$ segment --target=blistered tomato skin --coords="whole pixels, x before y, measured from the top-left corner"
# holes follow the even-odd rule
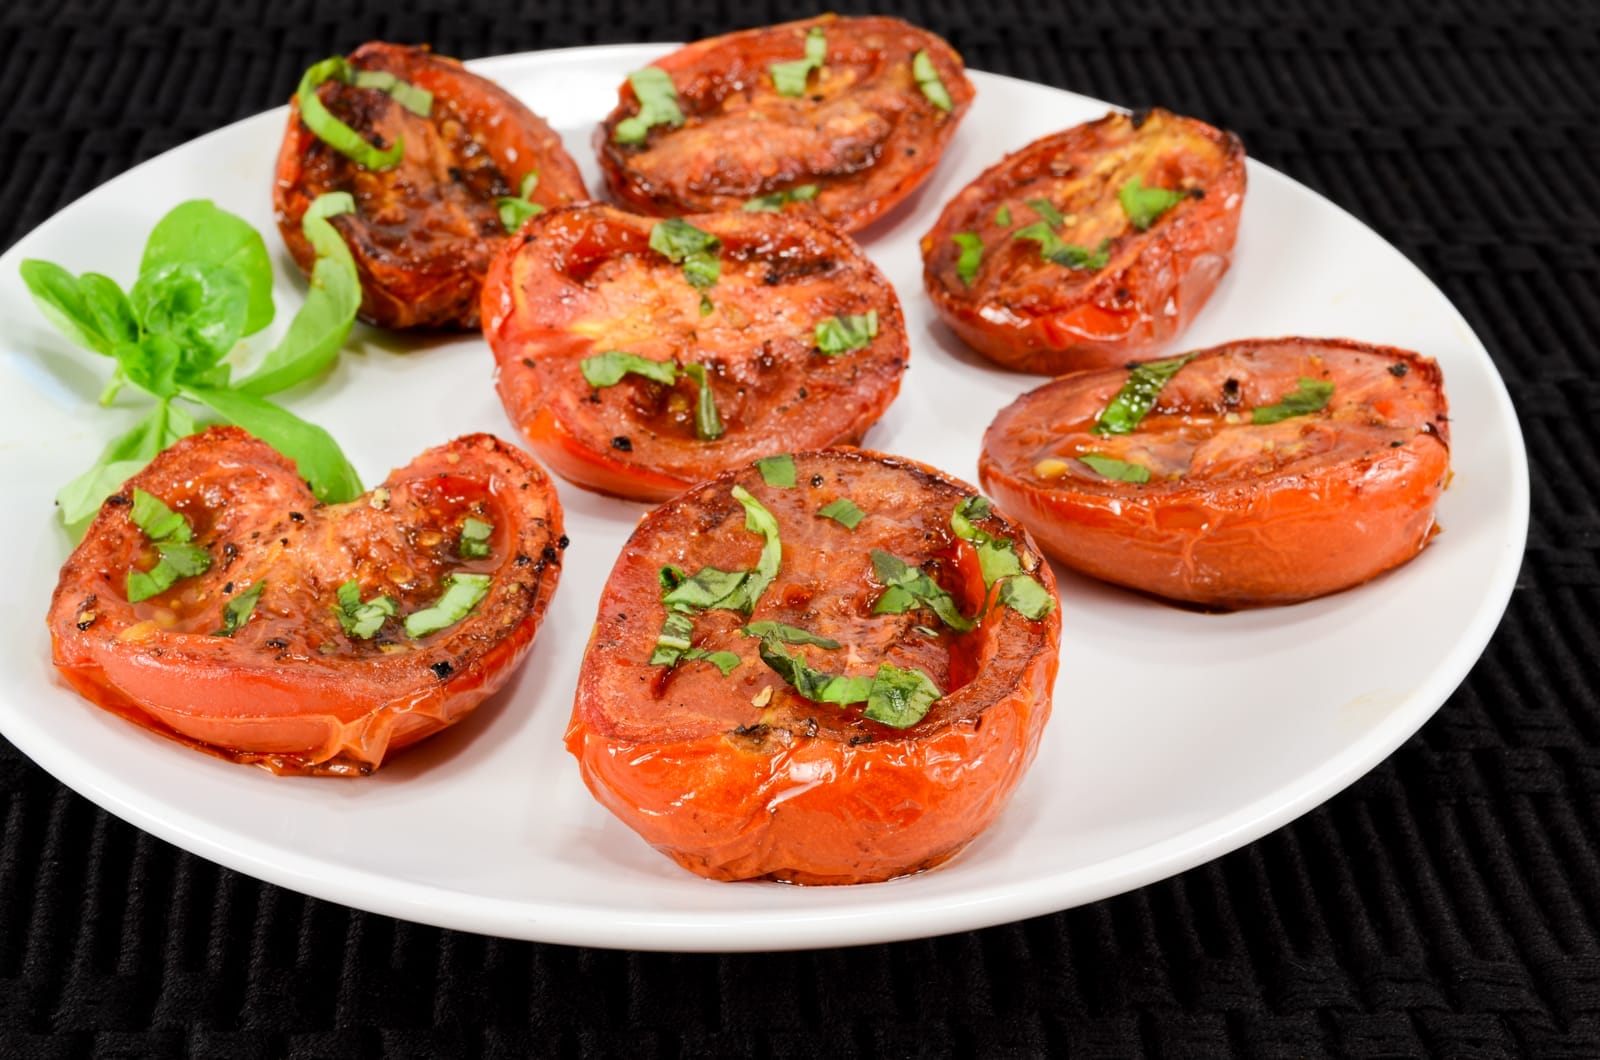
[[[941,38],[897,19],[878,17],[824,17],[733,33],[693,43],[651,64],[670,74],[685,121],[681,126],[655,125],[642,144],[618,143],[617,125],[637,114],[641,106],[630,82],[619,87],[619,104],[596,131],[595,145],[609,190],[617,201],[638,212],[661,216],[740,209],[750,199],[815,185],[816,198],[789,208],[815,212],[847,232],[863,228],[911,193],[934,167],[975,95],[959,55]],[[807,76],[805,93],[791,98],[777,93],[769,67],[804,59],[806,34],[815,28],[826,34],[827,56],[823,66]],[[949,111],[936,106],[919,87],[911,67],[917,52],[925,52],[951,100]]]
[[[1080,373],[1047,383],[1000,412],[985,435],[978,471],[985,489],[1028,527],[1045,550],[1066,565],[1100,579],[1205,608],[1230,609],[1291,603],[1350,588],[1414,558],[1436,534],[1435,506],[1450,477],[1448,408],[1438,364],[1413,352],[1349,341],[1294,338],[1238,342],[1199,352],[1162,387],[1156,405],[1131,434],[1094,434],[1091,428],[1130,375],[1124,368]],[[1254,424],[1252,410],[1276,404],[1299,388],[1302,378],[1333,384],[1326,408],[1269,424]],[[1105,478],[1078,458],[1087,453],[1144,466],[1151,477],[1143,484]]]
[[[1190,324],[1229,267],[1246,188],[1245,153],[1237,136],[1157,108],[1134,116],[1116,114],[1042,138],[992,166],[953,198],[922,242],[924,284],[940,316],[971,347],[1008,369],[1053,375],[1154,357]],[[1103,245],[1109,260],[1103,268],[1075,268],[1042,259],[1040,244],[1015,234],[1043,218],[1027,201],[1046,199],[1064,219],[1055,230],[1063,242],[1098,251]],[[1187,195],[1142,232],[1133,226],[1118,193],[1134,177],[1145,187],[1181,191]],[[958,235],[969,235],[982,242],[982,258],[969,281],[960,276]]]
[[[718,279],[702,292],[687,281],[683,267],[648,246],[657,221],[605,206],[587,205],[552,211],[530,221],[493,262],[484,286],[483,330],[497,361],[497,386],[503,405],[541,459],[565,479],[601,493],[658,502],[726,468],[778,451],[859,442],[897,395],[909,350],[902,312],[892,287],[852,240],[827,225],[796,214],[733,212],[684,219],[720,241]],[[700,387],[685,374],[669,385],[631,373],[612,386],[590,386],[580,363],[608,351],[622,351],[659,362],[702,365],[725,433],[715,439],[702,438],[695,416]],[[816,326],[837,316],[861,317],[876,313],[876,335],[863,347],[829,355],[818,347]]]
[[[291,99],[288,126],[278,157],[273,195],[279,229],[298,266],[308,274],[316,257],[300,228],[305,211],[321,193],[340,191],[352,193],[357,211],[330,218],[353,252],[362,288],[361,319],[386,328],[475,328],[481,280],[492,254],[508,238],[496,201],[503,196],[516,196],[530,171],[538,176],[529,201],[546,208],[589,198],[580,174],[552,128],[502,88],[423,48],[373,42],[361,46],[347,58],[354,69],[385,71],[434,95],[429,118],[414,114],[381,90],[328,81],[317,92],[333,115],[383,148],[403,139],[403,158],[396,168],[370,171],[317,138],[301,119],[298,103]]]
[[[62,571],[48,617],[57,668],[88,700],[161,734],[233,761],[257,764],[281,774],[366,775],[399,750],[459,720],[506,681],[529,648],[557,585],[564,542],[559,505],[549,479],[526,455],[488,435],[471,435],[425,452],[369,494],[348,504],[320,507],[288,461],[237,428],[218,427],[179,441],[108,500]],[[153,566],[156,551],[130,516],[133,490],[142,489],[185,517],[210,559],[210,569],[138,604],[127,601],[127,572]],[[460,622],[414,639],[403,630],[403,617],[434,604],[455,572],[490,576],[488,594]],[[388,595],[399,607],[369,640],[349,633],[339,621],[338,586],[356,580],[363,602]],[[230,636],[220,636],[226,603],[265,582],[249,620]],[[469,516],[492,526],[486,557],[461,556],[462,527]]]
[[[931,868],[955,855],[995,819],[1033,759],[1050,710],[1061,633],[1058,606],[1037,620],[995,605],[973,632],[956,633],[926,610],[873,615],[884,586],[876,580],[870,551],[880,548],[924,569],[971,616],[984,608],[985,589],[973,547],[950,532],[950,514],[973,490],[923,465],[856,449],[796,454],[796,487],[771,487],[751,467],[727,472],[646,515],[624,549],[606,585],[580,676],[567,742],[594,797],[651,844],[693,873],[719,880],[772,879],[813,885],[875,882]],[[693,647],[735,653],[740,661],[727,675],[706,660],[680,660],[674,667],[648,663],[666,616],[659,579],[661,567],[747,569],[756,564],[763,539],[749,531],[732,487],[741,486],[774,515],[782,544],[781,568],[749,614],[711,608],[694,615]],[[841,647],[792,646],[815,670],[869,677],[880,663],[922,670],[944,693],[921,720],[902,730],[865,718],[861,703],[839,706],[805,700],[758,656],[758,641],[739,633],[746,622],[782,622],[835,640]],[[1014,541],[1022,564],[1055,601],[1054,577],[1025,532],[995,510],[977,525]],[[815,513],[843,496],[866,512],[854,531]]]

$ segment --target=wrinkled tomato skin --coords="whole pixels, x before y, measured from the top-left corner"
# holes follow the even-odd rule
[[[662,501],[722,470],[777,451],[858,443],[897,395],[910,350],[902,312],[893,288],[848,236],[801,214],[735,213],[691,216],[685,220],[722,240],[720,278],[705,292],[715,309],[702,315],[701,292],[686,282],[681,268],[647,246],[657,220],[596,204],[550,211],[531,220],[492,262],[483,290],[482,329],[497,361],[497,388],[504,406],[541,460],[563,478],[600,493],[649,501]],[[726,433],[712,441],[697,437],[692,412],[699,390],[689,378],[667,386],[631,374],[614,386],[592,388],[581,374],[582,359],[617,349],[659,361],[704,364]],[[877,334],[866,347],[831,356],[816,349],[814,325],[835,315],[862,315],[877,312]]]
[[[1078,373],[1048,383],[1002,410],[986,432],[978,471],[985,489],[1026,525],[1049,555],[1084,574],[1175,601],[1221,610],[1293,603],[1350,588],[1414,558],[1436,533],[1435,506],[1449,479],[1448,407],[1437,363],[1410,351],[1349,341],[1294,338],[1237,342],[1201,352],[1168,382],[1152,412],[1132,435],[1096,437],[1089,429],[1129,375],[1118,369]],[[1248,424],[1248,411],[1293,391],[1302,377],[1329,380],[1336,386],[1326,410],[1269,426]],[[1137,484],[1101,478],[1071,455],[1106,450],[1183,473]],[[1245,423],[1225,424],[1230,379]]]
[[[260,765],[280,774],[365,775],[378,767],[387,756],[461,719],[508,680],[531,644],[560,578],[561,512],[550,480],[526,455],[488,435],[471,435],[425,452],[374,492],[345,505],[319,506],[289,461],[237,428],[217,427],[177,442],[109,499],[63,568],[48,616],[56,665],[67,682],[89,700],[153,731],[233,761]],[[398,600],[401,617],[438,599],[443,575],[460,569],[491,575],[490,593],[466,618],[444,630],[412,641],[391,618],[372,640],[347,636],[337,619],[335,591],[344,580],[357,579],[364,601],[386,594]],[[128,515],[133,489],[144,489],[186,517],[211,559],[211,569],[146,602],[129,603],[125,588],[128,570],[153,562],[148,541]],[[458,522],[470,514],[494,526],[488,558],[463,559],[457,556]],[[267,583],[248,622],[230,637],[217,635],[228,598],[263,580]]]
[[[863,228],[912,193],[937,163],[975,95],[959,55],[941,38],[895,18],[828,16],[743,31],[695,42],[651,64],[671,75],[686,122],[681,127],[655,126],[643,145],[618,144],[615,139],[617,124],[639,112],[638,100],[628,81],[619,88],[619,104],[595,132],[595,146],[609,191],[618,202],[638,212],[658,216],[737,210],[749,199],[813,183],[820,189],[814,200],[786,208],[813,213],[848,232]],[[768,71],[771,64],[803,59],[806,34],[815,26],[825,32],[829,54],[822,70],[810,75],[804,97],[788,98],[776,94]],[[916,52],[925,50],[952,100],[948,113],[927,100],[912,77],[910,65]]]
[[[460,63],[419,48],[371,41],[347,57],[356,70],[384,70],[434,94],[431,117],[415,116],[382,91],[327,82],[318,89],[321,100],[334,116],[385,147],[402,137],[404,155],[398,167],[380,172],[369,170],[319,140],[301,119],[297,100],[290,100],[288,126],[277,161],[273,194],[278,227],[296,264],[309,275],[316,255],[300,229],[304,213],[320,194],[341,190],[353,194],[357,212],[331,218],[355,258],[362,291],[361,318],[390,329],[476,327],[481,278],[496,248],[508,238],[495,200],[517,194],[524,175],[536,169],[539,178],[529,201],[546,208],[589,198],[578,169],[549,125],[504,89],[467,71]]]
[[[771,879],[812,885],[876,882],[931,868],[956,854],[996,818],[1031,762],[1050,711],[1061,636],[1059,606],[1037,621],[997,605],[973,633],[918,632],[932,614],[871,615],[880,587],[873,577],[869,551],[880,547],[933,572],[969,616],[983,606],[984,588],[974,549],[948,529],[951,511],[974,490],[922,465],[857,449],[796,454],[796,487],[772,488],[750,467],[727,472],[646,515],[623,551],[607,582],[580,675],[567,742],[594,797],[653,846],[693,873],[719,880]],[[780,527],[783,565],[750,616],[712,609],[696,616],[694,646],[736,652],[742,661],[726,676],[705,660],[653,667],[647,663],[665,616],[657,574],[661,566],[747,568],[755,563],[761,539],[744,529],[744,513],[729,491],[740,484],[773,513]],[[817,669],[870,675],[881,660],[922,668],[945,693],[921,721],[900,730],[863,718],[860,705],[838,707],[805,701],[757,656],[757,642],[737,633],[746,620],[792,624],[840,641],[842,651],[795,647]],[[1021,560],[1055,601],[1054,577],[1024,530],[996,510],[979,526],[1016,542]],[[867,512],[854,532],[814,512],[843,495]]]
[[[968,345],[1008,370],[1054,375],[1153,357],[1192,322],[1229,267],[1246,189],[1245,153],[1237,136],[1160,109],[1136,117],[1117,113],[1037,140],[988,169],[953,198],[922,242],[925,287],[942,319]],[[1046,197],[1069,219],[1059,232],[1064,241],[1093,248],[1109,237],[1109,264],[1096,272],[1042,262],[1036,242],[1014,239],[1013,232],[1039,219],[1025,200]],[[1146,187],[1191,190],[1191,194],[1141,233],[1128,223],[1116,196],[1126,177],[1139,176]],[[984,257],[970,285],[956,271],[961,249],[951,237],[972,232],[984,242]],[[1001,206],[1012,212],[1009,225],[996,223]]]

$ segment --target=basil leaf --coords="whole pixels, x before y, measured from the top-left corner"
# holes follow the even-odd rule
[[[331,79],[353,84],[355,74],[346,59],[336,56],[314,64],[304,73],[296,91],[301,120],[316,137],[361,166],[374,171],[388,170],[398,165],[403,156],[403,141],[398,137],[388,149],[378,149],[360,133],[333,115],[323,103],[317,90],[322,83]]]
[[[135,488],[132,492],[129,518],[145,535],[152,543],[184,543],[192,540],[192,530],[186,518],[180,513],[174,511],[158,498],[140,488]]]
[[[258,581],[248,589],[235,596],[225,605],[223,615],[223,626],[212,634],[216,636],[230,637],[245,625],[251,618],[267,583],[264,579]]]
[[[842,645],[837,641],[801,628],[773,621],[759,621],[745,625],[741,631],[746,636],[761,638],[770,638],[776,641],[788,644],[808,644],[831,650],[838,650]]]
[[[875,574],[887,590],[874,607],[873,613],[902,613],[915,605],[929,608],[949,627],[961,632],[970,631],[977,623],[962,616],[953,596],[918,567],[911,566],[901,559],[883,550],[873,549],[871,555]],[[899,593],[891,593],[898,588]]]
[[[398,603],[391,597],[383,594],[365,602],[361,601],[359,584],[354,579],[341,584],[336,591],[338,604],[335,614],[346,635],[356,639],[370,639],[376,635],[386,620],[398,614]]]
[[[299,475],[306,479],[317,499],[327,503],[340,503],[358,498],[363,491],[359,478],[332,437],[324,430],[263,399],[237,391],[186,385],[183,390],[186,395],[265,442],[296,463]]]
[[[1123,461],[1103,454],[1090,452],[1081,454],[1076,458],[1102,477],[1111,480],[1140,484],[1148,482],[1150,478],[1150,469],[1142,464]]]
[[[1301,377],[1296,390],[1286,395],[1276,404],[1252,409],[1251,420],[1253,424],[1274,424],[1283,420],[1319,411],[1326,407],[1334,391],[1334,382]]]
[[[688,364],[683,367],[683,372],[697,384],[698,392],[694,417],[697,438],[708,441],[717,439],[723,434],[725,429],[720,418],[704,366],[697,364]]]
[[[759,641],[758,651],[760,658],[802,697],[813,702],[843,705],[868,699],[873,681],[863,677],[851,677],[830,674],[811,668],[802,657],[786,650],[776,638],[764,637]]]
[[[687,612],[718,608],[738,610],[743,598],[735,599],[736,593],[749,577],[750,571],[729,571],[713,567],[705,567],[693,575],[678,581],[662,595],[662,603],[671,610]]]
[[[204,547],[188,543],[164,543],[156,545],[161,564],[173,571],[179,580],[200,575],[208,571],[211,565],[211,556]]]
[[[616,385],[626,374],[635,374],[665,385],[671,385],[677,380],[679,373],[677,365],[671,361],[655,361],[626,351],[612,350],[584,358],[579,365],[581,373],[590,386],[600,388]]]
[[[192,528],[185,517],[148,492],[136,487],[132,493],[129,518],[155,546],[160,558],[150,571],[129,570],[126,580],[127,601],[136,603],[165,591],[178,581],[204,573],[211,566],[211,557],[204,548],[191,544]]]
[[[657,125],[681,126],[684,120],[670,75],[663,69],[653,66],[629,73],[628,78],[640,105],[636,114],[619,122],[613,136],[614,142],[621,144],[639,144],[646,140],[649,129]]]
[[[327,192],[315,199],[302,218],[301,229],[316,254],[306,298],[279,344],[264,357],[260,365],[238,384],[238,389],[260,398],[314,377],[334,362],[348,337],[361,302],[361,288],[354,258],[339,231],[326,218],[356,212],[353,198],[348,192]]]
[[[875,308],[862,315],[838,315],[820,322],[814,328],[816,346],[824,355],[835,356],[868,346],[878,332],[878,318]]]
[[[1012,222],[1011,214],[1008,206],[1003,205],[996,210],[994,217],[994,223],[999,226],[1009,226]]]
[[[838,498],[817,511],[816,516],[832,519],[842,525],[849,530],[854,530],[864,517],[865,513],[852,501],[847,498]]]
[[[434,98],[431,92],[403,80],[387,70],[363,70],[353,70],[352,83],[357,87],[370,88],[385,92],[404,108],[421,118],[430,118]]]
[[[693,618],[685,611],[669,610],[663,622],[663,626],[653,651],[648,660],[648,665],[675,665],[690,648],[693,625]]]
[[[812,27],[807,33],[804,44],[804,58],[799,60],[770,64],[769,72],[778,95],[788,97],[798,97],[804,95],[809,74],[814,70],[822,67],[826,59],[827,47],[825,34],[820,27]]]
[[[793,488],[796,483],[796,471],[792,454],[783,453],[756,460],[756,466],[766,484],[775,488]]]
[[[777,573],[781,559],[781,545],[778,525],[771,513],[741,486],[734,486],[730,492],[744,507],[746,514],[745,528],[750,532],[760,534],[765,540],[756,566],[739,590],[740,598],[737,609],[749,614]]]
[[[501,197],[496,200],[501,223],[507,233],[516,233],[528,219],[544,212],[544,207],[518,197]]]
[[[1134,431],[1153,406],[1160,392],[1171,378],[1194,357],[1192,353],[1179,357],[1142,363],[1133,368],[1127,381],[1099,416],[1092,432],[1098,434],[1125,434]]]
[[[250,287],[240,272],[230,267],[194,262],[175,262],[141,274],[129,293],[131,304],[147,335],[163,336],[175,342],[182,352],[177,372],[179,380],[187,380],[213,366],[233,348],[243,336],[249,312]]]
[[[778,212],[787,204],[814,200],[818,196],[819,188],[817,184],[804,184],[792,188],[751,198],[743,203],[741,209],[746,212]]]
[[[970,286],[977,273],[983,257],[984,247],[981,238],[974,233],[965,232],[955,234],[950,238],[961,248],[956,267],[958,276],[964,285]]]
[[[1092,250],[1083,246],[1064,242],[1056,232],[1044,222],[1036,222],[1015,232],[1013,239],[1032,241],[1039,243],[1041,259],[1069,268],[1083,270],[1101,270],[1109,264],[1109,239],[1103,240],[1100,246]]]
[[[457,551],[459,556],[466,558],[487,558],[491,553],[490,541],[494,528],[492,524],[470,516],[465,519],[460,534]]]
[[[728,676],[743,661],[738,654],[728,651],[709,652],[703,649],[691,648],[682,653],[681,657],[682,661],[703,660],[711,663],[719,669],[724,677]]]
[[[258,231],[242,218],[201,199],[187,201],[175,207],[159,220],[148,236],[140,266],[140,275],[154,274],[169,266],[186,263],[213,265],[234,271],[246,284],[247,310],[242,334],[248,336],[267,326],[274,319],[272,263],[266,244]]]
[[[910,727],[924,718],[934,702],[944,695],[928,675],[918,668],[904,670],[884,662],[877,669],[867,697],[867,705],[863,712],[864,717],[892,727],[902,729]]]
[[[912,75],[923,95],[938,109],[948,112],[952,110],[953,102],[926,50],[920,50],[913,56],[912,67]]]
[[[956,536],[973,544],[978,555],[980,571],[987,589],[1000,580],[1022,572],[1022,564],[1011,539],[997,537],[976,526],[971,520],[989,517],[991,510],[988,500],[979,496],[971,496],[956,505],[949,523]]]
[[[1141,232],[1149,229],[1157,219],[1184,199],[1187,195],[1183,191],[1143,187],[1141,177],[1132,177],[1119,189],[1118,197],[1124,212],[1134,227]]]
[[[183,357],[183,350],[178,343],[166,335],[153,334],[144,336],[139,342],[119,344],[114,351],[120,376],[158,398],[165,399],[172,397],[178,392],[177,378]]]
[[[61,521],[74,540],[78,540],[107,497],[147,464],[167,443],[167,403],[162,402],[131,429],[109,443],[89,469],[65,485],[56,495]]]
[[[25,259],[18,271],[41,313],[72,342],[86,349],[109,356],[117,342],[133,341],[136,336],[110,336],[105,333],[94,311],[90,309],[80,280],[58,264],[36,259]]]
[[[731,492],[746,511],[745,529],[763,536],[764,543],[756,568],[745,571],[728,571],[708,566],[687,578],[675,567],[663,567],[659,575],[663,591],[662,602],[671,611],[687,612],[717,608],[751,613],[759,599],[776,575],[782,557],[778,525],[769,511],[740,486],[734,486]]]
[[[715,236],[696,228],[680,218],[669,218],[658,223],[652,228],[649,243],[650,248],[682,266],[684,277],[691,286],[703,292],[715,284],[720,276],[720,240]],[[708,302],[702,299],[702,315],[708,311]]]
[[[491,575],[457,572],[445,575],[443,582],[446,591],[431,607],[411,613],[402,622],[408,636],[416,640],[461,622],[487,596],[492,580]]]
[[[1002,605],[1009,607],[1029,619],[1037,621],[1054,610],[1055,602],[1037,579],[1028,574],[1018,574],[1003,581],[1000,586],[999,601]]]
[[[1064,222],[1064,217],[1049,200],[1041,198],[1026,199],[1026,204],[1035,211],[1046,224],[1053,228],[1060,227]]]

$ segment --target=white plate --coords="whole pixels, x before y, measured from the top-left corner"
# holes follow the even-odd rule
[[[1416,561],[1357,590],[1293,607],[1219,616],[1190,613],[1063,573],[1063,657],[1053,716],[1036,765],[997,824],[951,864],[924,875],[879,885],[833,888],[709,883],[678,869],[593,803],[561,741],[598,591],[642,507],[561,486],[572,543],[554,606],[521,674],[471,718],[363,780],[287,779],[197,754],[88,705],[55,678],[43,615],[69,541],[53,520],[51,496],[139,414],[133,398],[106,412],[94,406],[109,363],[72,348],[38,315],[17,275],[20,260],[33,256],[132,282],[147,230],[172,204],[206,196],[255,223],[276,252],[280,330],[303,292],[274,231],[268,184],[285,114],[279,109],[217,131],[112,180],[30,234],[0,260],[0,391],[8,395],[0,442],[6,509],[0,575],[12,605],[0,623],[0,731],[64,783],[136,826],[222,864],[298,891],[409,920],[524,939],[633,949],[754,950],[888,941],[993,925],[1100,899],[1176,873],[1243,845],[1322,802],[1387,756],[1442,704],[1479,656],[1509,599],[1525,540],[1529,496],[1523,444],[1512,406],[1484,348],[1446,298],[1395,250],[1348,215],[1287,178],[1254,163],[1233,269],[1181,344],[1192,349],[1235,338],[1278,335],[1343,336],[1423,350],[1442,364],[1452,408],[1455,477],[1438,510],[1444,531]],[[974,73],[978,99],[930,181],[862,239],[903,297],[913,354],[902,394],[866,441],[974,480],[980,435],[993,413],[1041,380],[998,371],[968,352],[937,322],[921,289],[917,242],[944,202],[988,164],[1041,135],[1105,114],[1106,104],[1034,84]],[[475,429],[516,437],[491,388],[492,356],[479,338],[416,345],[361,327],[330,378],[284,396],[294,411],[331,429],[369,484],[428,446]],[[473,64],[549,117],[597,190],[590,135],[626,73],[664,52],[662,47],[623,46],[506,57]]]

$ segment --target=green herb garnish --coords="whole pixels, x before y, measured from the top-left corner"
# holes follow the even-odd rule
[[[341,584],[336,591],[337,604],[335,615],[347,636],[358,639],[370,639],[375,636],[387,619],[398,615],[398,605],[392,597],[380,595],[366,602],[361,601],[359,583],[353,579]]]
[[[1150,478],[1150,469],[1142,464],[1123,461],[1103,454],[1090,452],[1078,455],[1077,459],[1105,479],[1140,484],[1148,482]]]
[[[460,534],[457,551],[462,558],[486,558],[491,554],[490,541],[494,528],[492,524],[470,516],[464,520]]]
[[[678,105],[675,89],[669,73],[658,67],[651,66],[628,74],[628,80],[640,104],[636,114],[619,122],[613,136],[614,142],[621,144],[639,144],[645,141],[651,128],[658,125],[681,126],[684,121],[684,116]]]
[[[996,536],[976,525],[974,520],[988,518],[992,511],[989,501],[980,496],[971,496],[956,505],[950,520],[952,532],[973,545],[978,555],[980,572],[987,589],[999,584],[998,602],[1011,607],[1030,619],[1036,620],[1054,608],[1054,602],[1038,580],[1024,570],[1022,559],[1011,539]]]
[[[655,361],[626,351],[612,350],[585,358],[579,363],[580,370],[585,380],[593,387],[600,388],[616,385],[626,374],[634,374],[665,385],[672,385],[678,378],[680,368],[672,361]]]
[[[921,720],[942,694],[929,677],[919,669],[903,670],[888,663],[880,664],[873,678],[829,674],[811,667],[802,657],[785,649],[775,636],[763,636],[758,649],[761,659],[802,697],[812,702],[841,705],[865,701],[864,717],[895,728],[906,728]]]
[[[155,546],[159,557],[157,564],[149,571],[129,570],[125,586],[127,601],[136,603],[163,593],[178,581],[205,573],[211,566],[211,556],[204,548],[191,544],[192,530],[184,516],[170,509],[160,500],[142,489],[134,488],[129,518]]]
[[[1027,576],[1015,576],[1003,580],[1000,584],[998,600],[1001,605],[1011,608],[1026,618],[1037,621],[1055,609],[1055,602],[1037,579]]]
[[[530,218],[544,212],[544,207],[531,201],[531,195],[538,183],[538,171],[534,170],[525,175],[521,182],[516,196],[504,196],[497,198],[496,203],[502,225],[507,233],[514,233],[519,230],[524,222]]]
[[[952,110],[953,103],[946,87],[940,78],[928,53],[924,50],[920,50],[913,55],[912,66],[913,78],[924,96],[938,109],[948,112]]]
[[[696,385],[698,389],[694,418],[697,439],[702,440],[714,440],[720,437],[725,431],[708,381],[706,369],[703,365],[691,363],[684,366],[682,370]]]
[[[812,668],[799,654],[788,651],[775,637],[763,637],[759,643],[758,649],[759,657],[802,697],[813,702],[843,705],[867,699],[872,687],[872,679],[831,674]]]
[[[1146,231],[1165,213],[1188,196],[1184,191],[1156,188],[1143,188],[1140,177],[1132,177],[1119,189],[1118,197],[1124,211],[1133,227],[1140,231]]]
[[[769,637],[786,644],[806,644],[813,645],[829,650],[838,650],[842,645],[837,641],[801,628],[773,621],[758,621],[746,625],[741,631],[747,636],[762,638]]]
[[[1081,270],[1099,270],[1108,266],[1110,239],[1103,240],[1098,248],[1092,249],[1076,244],[1065,243],[1049,225],[1041,221],[1020,229],[1013,234],[1013,239],[1033,241],[1039,244],[1041,259],[1069,268]]]
[[[740,656],[735,653],[726,650],[710,652],[703,649],[692,648],[682,653],[681,659],[685,661],[703,660],[711,663],[717,667],[725,677],[741,664],[742,660]]]
[[[1003,205],[996,210],[994,217],[994,223],[999,226],[1009,226],[1012,222],[1011,214],[1008,206]]]
[[[1252,409],[1251,420],[1253,424],[1274,424],[1283,420],[1319,411],[1326,407],[1334,391],[1334,382],[1301,377],[1296,390],[1286,395],[1276,404]]]
[[[983,257],[984,247],[981,238],[974,233],[962,232],[951,236],[952,240],[960,249],[956,267],[958,276],[964,285],[970,286],[977,273]]]
[[[842,525],[847,529],[853,531],[864,517],[865,513],[852,501],[847,498],[838,498],[817,511],[816,516],[832,519]]]
[[[796,471],[792,454],[783,453],[759,459],[755,463],[765,483],[773,488],[793,488],[796,483]]]
[[[1194,354],[1188,354],[1179,357],[1143,363],[1133,368],[1127,381],[1099,416],[1092,432],[1100,435],[1132,433],[1153,406],[1160,392],[1171,378],[1193,358]]]
[[[948,626],[960,632],[969,631],[975,627],[975,621],[963,617],[952,595],[940,586],[922,570],[883,550],[874,549],[871,553],[874,572],[886,589],[874,606],[873,614],[900,614],[918,607],[925,607],[932,611]]]
[[[224,607],[222,627],[213,632],[212,636],[230,637],[247,624],[253,616],[256,607],[267,583],[263,578],[247,589],[231,598]]]
[[[1035,211],[1046,224],[1053,228],[1060,227],[1064,222],[1064,217],[1049,200],[1041,198],[1026,199],[1026,204]]]
[[[403,144],[399,136],[388,149],[378,149],[359,132],[333,115],[322,102],[317,89],[324,82],[332,80],[385,92],[407,109],[425,118],[431,114],[432,94],[406,82],[385,71],[357,71],[345,58],[336,56],[316,63],[304,73],[296,91],[296,98],[304,124],[319,139],[363,167],[378,171],[390,169],[399,164],[403,155]]]
[[[816,348],[825,355],[835,356],[868,346],[878,332],[878,315],[875,309],[860,315],[837,315],[820,322],[815,326],[814,333]]]
[[[769,70],[776,91],[782,96],[797,97],[804,95],[808,78],[811,72],[822,67],[826,59],[827,47],[825,34],[820,27],[813,27],[807,31],[804,43],[804,59],[771,64]]]
[[[405,617],[403,624],[408,637],[417,639],[453,626],[461,621],[487,596],[492,579],[488,574],[453,572],[443,578],[444,593],[431,607],[411,613]]]
[[[746,212],[779,212],[786,204],[815,200],[820,190],[817,184],[804,184],[795,187],[751,198],[744,202],[741,209]]]
[[[690,648],[693,631],[693,617],[688,611],[669,609],[663,621],[663,625],[651,655],[648,660],[649,665],[675,665]]]
[[[711,304],[705,292],[717,282],[720,274],[720,240],[715,236],[696,228],[680,218],[669,218],[658,223],[652,228],[649,243],[650,248],[682,266],[683,275],[688,283],[702,294],[701,315],[711,312]]]

